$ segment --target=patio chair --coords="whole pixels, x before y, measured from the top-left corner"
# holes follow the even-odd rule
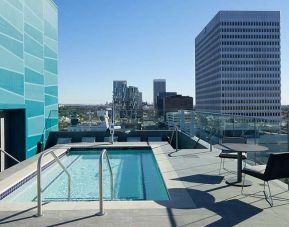
[[[96,138],[94,137],[82,137],[82,142],[91,143],[95,143]]]
[[[148,137],[148,142],[155,142],[162,141],[162,138],[160,137]]]
[[[107,137],[104,137],[104,142],[111,142],[111,136]],[[114,136],[113,139],[114,142],[118,142],[118,136]]]
[[[140,142],[141,141],[141,137],[127,137],[127,142]]]
[[[264,181],[264,194],[266,201],[270,204],[271,208],[273,205],[273,201],[270,188],[269,181],[277,179],[285,178],[289,178],[289,152],[285,152],[287,153],[273,153],[269,155],[269,159],[268,160],[267,165],[260,165],[247,167],[242,170],[244,174],[244,181],[245,179],[246,174]],[[265,189],[266,185],[267,184],[269,195],[267,193]],[[244,184],[242,187],[241,193],[243,194],[243,190]]]
[[[226,150],[222,150],[219,156],[221,159],[219,171],[219,175],[221,174],[221,170],[222,168],[225,169],[224,162],[225,164],[225,159],[237,159],[238,157],[238,153],[236,152],[231,152]],[[222,143],[241,143],[245,144],[247,142],[246,138],[242,137],[223,137],[222,139]],[[247,158],[247,153],[243,152],[242,155],[242,160],[246,160]],[[246,161],[245,164],[246,166]]]
[[[73,139],[69,138],[65,138],[59,137],[57,140],[57,144],[66,144],[71,143],[71,140]]]

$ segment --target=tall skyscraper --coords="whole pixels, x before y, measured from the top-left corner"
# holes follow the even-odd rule
[[[114,115],[116,119],[125,118],[134,118],[141,117],[142,109],[142,93],[140,92],[139,91],[137,87],[131,86],[127,86],[127,81],[121,81],[113,81],[113,97],[114,111]]]
[[[176,96],[177,94],[177,92],[160,92],[157,97],[157,108],[158,116],[163,116],[164,114],[164,110],[165,108],[164,103],[165,105],[164,101],[164,98],[167,97],[172,96]]]
[[[127,81],[121,80],[117,81],[113,81],[113,95],[114,113],[114,117],[116,118],[120,118],[124,109],[126,105],[127,89]]]
[[[157,106],[157,96],[162,92],[166,92],[166,80],[164,79],[154,79],[153,84],[153,89],[154,107],[156,110]]]
[[[1,124],[0,137],[4,139],[5,144],[0,143],[0,146],[19,160],[23,160],[36,154],[36,146],[42,135],[46,138],[50,130],[58,130],[58,17],[58,8],[52,0],[20,1],[1,1],[0,24],[1,33],[0,38],[1,43],[0,52],[0,112]],[[8,162],[12,161],[7,159]]]
[[[220,11],[207,25],[200,34],[196,37],[195,42],[196,110],[203,111],[217,112],[235,115],[273,119],[278,119],[280,115],[281,98],[280,71],[280,12],[272,11]]]

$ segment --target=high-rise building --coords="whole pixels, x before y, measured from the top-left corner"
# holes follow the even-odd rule
[[[153,95],[154,107],[156,110],[157,106],[157,96],[158,96],[160,92],[166,92],[166,80],[164,79],[154,79],[153,82]]]
[[[196,109],[200,111],[207,111],[261,118],[276,119],[280,118],[280,94],[281,90],[280,79],[280,12],[272,11],[220,11],[205,27],[201,33],[197,36],[195,41],[196,95]]]
[[[46,138],[48,134],[47,132],[53,130],[58,130],[58,40],[58,11],[55,3],[51,0],[26,1],[20,0],[18,1],[1,1],[0,22],[0,60],[0,99],[1,137],[1,148],[4,149],[19,160],[23,160],[36,154],[37,148],[37,142],[40,141],[42,136]],[[10,159],[5,159],[5,166],[9,166]],[[4,157],[1,156],[3,162]]]
[[[119,118],[124,117],[124,115],[123,110],[124,110],[126,105],[127,89],[127,81],[120,80],[118,81],[113,81],[113,96],[114,112],[114,116],[115,118]]]
[[[177,92],[160,92],[158,96],[157,97],[157,111],[159,116],[164,116],[164,108],[165,110],[164,104],[165,106],[164,98],[167,97],[172,96],[176,96],[177,94]]]
[[[164,115],[169,112],[177,112],[180,110],[187,110],[192,111],[193,109],[193,97],[188,96],[176,95],[174,96],[168,96],[163,98],[164,111]]]
[[[142,94],[137,87],[133,86],[127,86],[127,81],[113,81],[113,95],[114,113],[114,117],[117,119],[126,118],[130,119],[134,118],[138,118],[142,117]]]

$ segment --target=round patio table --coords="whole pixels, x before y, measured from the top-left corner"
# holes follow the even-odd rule
[[[218,144],[214,145],[214,148],[230,152],[237,152],[238,156],[237,157],[237,177],[232,177],[227,179],[226,182],[228,184],[238,186],[242,186],[244,183],[244,186],[250,186],[253,184],[249,180],[245,180],[245,182],[243,182],[242,177],[242,153],[245,152],[249,153],[250,152],[263,152],[268,150],[268,148],[264,146],[252,144],[232,143],[221,143],[223,144]]]

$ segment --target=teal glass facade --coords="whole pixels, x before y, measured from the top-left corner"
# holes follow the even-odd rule
[[[37,150],[36,146],[43,133],[47,137],[48,131],[58,130],[58,117],[56,113],[51,120],[51,112],[58,112],[58,11],[55,3],[51,0],[1,0],[0,3],[0,110],[22,110],[24,114],[25,140],[25,144],[23,150],[16,152],[24,152],[21,159],[26,159],[36,154]],[[17,129],[13,125],[15,132],[15,143],[17,143]]]

